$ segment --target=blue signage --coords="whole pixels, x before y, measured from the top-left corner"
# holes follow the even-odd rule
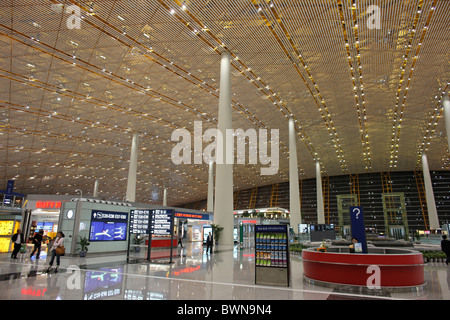
[[[136,209],[130,211],[130,233],[135,234],[148,234],[149,226],[149,222],[151,215],[151,213],[149,209]]]
[[[156,209],[151,211],[151,234],[158,236],[164,236],[171,235],[172,228],[172,224],[173,210],[169,209]]]
[[[363,208],[360,206],[351,206],[350,208],[351,228],[352,234],[352,238],[356,238],[358,243],[361,243],[362,249],[362,253],[367,253],[367,245],[365,229],[363,212]]]
[[[11,203],[11,196],[13,193],[14,184],[14,180],[8,180],[7,184],[6,193],[6,194],[4,198],[4,205],[5,205],[9,206]]]

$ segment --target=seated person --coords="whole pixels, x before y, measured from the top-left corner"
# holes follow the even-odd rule
[[[355,253],[355,243],[359,242],[358,241],[356,238],[352,238],[352,242],[350,246],[349,247],[350,253]]]

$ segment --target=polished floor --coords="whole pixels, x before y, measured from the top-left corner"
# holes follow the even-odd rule
[[[304,282],[301,256],[291,254],[291,274],[289,287],[255,285],[255,263],[254,250],[250,248],[241,249],[237,247],[219,248],[212,254],[207,254],[199,243],[186,243],[184,249],[177,248],[178,255],[171,264],[164,260],[149,264],[145,262],[126,263],[126,255],[105,256],[89,255],[85,258],[75,257],[61,257],[61,265],[58,271],[45,272],[48,267],[48,258],[43,251],[39,260],[29,258],[29,253],[19,254],[17,259],[11,259],[9,254],[0,254],[0,299],[19,300],[97,300],[106,299],[129,300],[351,300],[396,299],[446,300],[450,299],[450,267],[443,263],[426,263],[425,268],[425,276],[426,284],[423,289],[417,292],[390,292],[367,290],[358,292],[314,285]],[[144,256],[142,252],[132,254]]]

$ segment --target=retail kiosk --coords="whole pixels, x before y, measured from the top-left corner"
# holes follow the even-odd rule
[[[148,236],[144,230],[138,231],[145,223],[140,223],[146,212],[155,209],[174,210],[174,218],[198,219],[200,220],[211,221],[212,217],[208,212],[201,212],[193,210],[130,202],[123,202],[103,200],[92,198],[72,198],[71,200],[62,203],[58,224],[58,231],[62,231],[66,237],[65,245],[67,254],[76,255],[79,251],[78,243],[81,236],[90,240],[89,250],[89,254],[93,254],[107,253],[112,254],[125,253],[129,251],[129,242],[134,241],[134,237],[142,235],[144,238],[143,246],[148,245]],[[160,235],[156,234],[152,237],[151,248],[170,246],[170,239],[165,235]],[[174,237],[172,245],[176,247],[178,238]],[[130,234],[131,228],[134,231]]]
[[[30,242],[36,232],[42,229],[44,232],[44,236],[48,237],[52,239],[56,236],[62,207],[63,203],[69,201],[74,196],[60,195],[47,195],[31,194],[26,197],[22,215],[22,231],[27,237],[27,241]]]

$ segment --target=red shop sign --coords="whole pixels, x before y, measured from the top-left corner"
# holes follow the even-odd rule
[[[56,209],[61,208],[61,201],[37,201],[36,204],[36,208],[43,209]]]

